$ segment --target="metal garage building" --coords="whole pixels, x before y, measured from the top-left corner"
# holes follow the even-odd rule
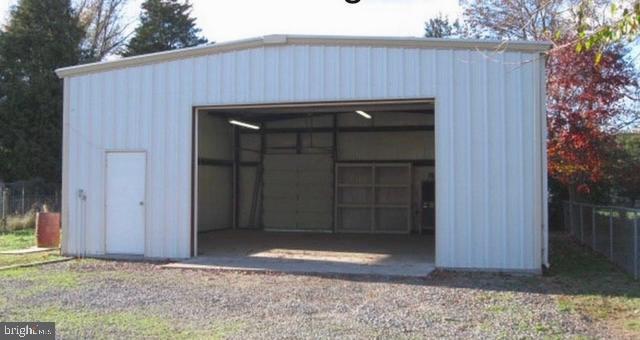
[[[435,267],[537,271],[547,262],[546,174],[544,92],[544,43],[401,38],[349,37],[276,35],[57,69],[64,82],[63,192],[63,254],[101,256],[128,254],[159,258],[189,258],[203,252],[206,240],[218,238],[217,230],[259,230],[266,232],[304,232],[315,235],[341,234],[392,235],[435,234]]]

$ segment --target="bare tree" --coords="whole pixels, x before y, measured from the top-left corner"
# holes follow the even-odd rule
[[[578,52],[596,48],[595,62],[598,63],[604,49],[619,43],[626,45],[636,44],[640,38],[640,0],[463,0],[465,25],[471,30],[468,35],[483,38],[530,40],[544,40],[553,42],[552,52],[565,48],[575,48]]]
[[[126,32],[129,24],[124,22],[124,8],[128,0],[79,0],[76,5],[76,12],[78,15],[80,24],[86,33],[82,43],[83,61],[87,62],[98,61],[111,54],[115,54],[120,52],[127,38]]]
[[[478,1],[468,0],[463,2],[465,22],[472,28],[472,35],[484,38],[513,39],[526,40],[551,40],[552,35],[568,27],[572,16],[571,10],[580,0],[488,0]]]

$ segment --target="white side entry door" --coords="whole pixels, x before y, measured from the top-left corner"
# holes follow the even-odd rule
[[[106,238],[106,254],[144,255],[145,241],[145,210],[146,156],[145,152],[106,152],[106,214],[105,218]]]

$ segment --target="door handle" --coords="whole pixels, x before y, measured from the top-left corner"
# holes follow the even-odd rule
[[[142,201],[140,201],[139,204],[140,206],[144,206],[144,202]]]

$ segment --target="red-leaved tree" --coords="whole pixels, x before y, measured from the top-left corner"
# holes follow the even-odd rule
[[[633,67],[624,57],[624,49],[619,46],[613,46],[604,51],[598,64],[594,63],[595,52],[591,51],[577,53],[574,48],[564,48],[552,51],[548,63],[547,104],[548,124],[548,146],[549,174],[568,188],[571,200],[575,199],[578,193],[587,194],[592,185],[606,179],[612,151],[617,148],[613,133],[619,128],[618,123],[620,119],[629,113],[626,101],[630,90],[637,85],[636,73]]]

